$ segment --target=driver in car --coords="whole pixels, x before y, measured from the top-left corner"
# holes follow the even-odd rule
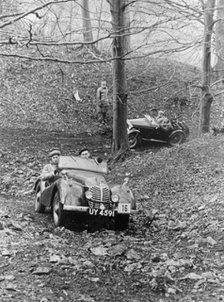
[[[169,120],[165,115],[165,112],[161,110],[158,113],[157,117],[156,118],[156,122],[165,130],[169,130],[171,128],[171,124]]]
[[[55,180],[55,176],[57,175],[58,171],[58,166],[59,158],[61,154],[60,150],[56,149],[54,149],[49,153],[50,163],[44,166],[40,177],[41,179],[41,191],[43,191],[47,185],[51,183]]]
[[[86,148],[82,148],[84,149],[80,150],[79,155],[80,157],[85,158],[91,158],[91,155],[88,149]]]

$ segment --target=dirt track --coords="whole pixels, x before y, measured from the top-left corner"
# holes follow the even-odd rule
[[[18,200],[1,197],[0,202],[1,209],[0,214],[1,227],[0,234],[1,247],[0,276],[0,291],[1,301],[43,301],[122,301],[139,301],[132,298],[133,292],[137,290],[138,283],[135,290],[129,286],[134,279],[124,272],[127,256],[129,264],[134,259],[139,259],[138,255],[132,252],[131,247],[138,239],[122,233],[116,233],[111,230],[100,230],[100,232],[89,233],[85,230],[77,230],[73,224],[73,229],[54,229],[50,213],[42,214],[35,214],[30,200]]]

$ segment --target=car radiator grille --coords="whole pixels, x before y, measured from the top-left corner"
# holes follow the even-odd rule
[[[108,187],[106,186],[92,186],[94,187],[90,187],[89,190],[92,194],[93,195],[91,199],[90,201],[89,199],[89,206],[92,208],[99,209],[102,204],[105,206],[105,209],[109,209],[111,208],[110,195],[110,191]]]
[[[94,187],[89,188],[89,190],[92,194],[93,195],[92,200],[94,202],[110,202],[110,191],[108,187],[96,186],[92,186]]]

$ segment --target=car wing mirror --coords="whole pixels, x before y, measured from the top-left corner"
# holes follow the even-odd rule
[[[101,157],[97,157],[96,160],[96,162],[100,164],[101,162],[102,164],[103,160]]]

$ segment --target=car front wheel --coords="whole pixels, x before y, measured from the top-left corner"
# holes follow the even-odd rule
[[[185,134],[181,131],[177,131],[173,133],[172,133],[169,138],[169,141],[168,142],[170,146],[175,146],[180,144],[183,143],[183,142],[185,138]]]
[[[54,196],[52,208],[53,216],[53,220],[56,227],[61,226],[63,226],[65,222],[65,214],[63,210],[63,205],[60,201],[60,197],[58,192],[56,192]]]
[[[128,139],[130,148],[135,148],[139,143],[140,145],[141,138],[139,133],[133,132],[129,134],[128,135]]]
[[[43,213],[45,211],[45,207],[44,205],[40,203],[41,194],[41,190],[40,183],[39,183],[36,188],[35,196],[34,205],[35,212],[39,213]]]

